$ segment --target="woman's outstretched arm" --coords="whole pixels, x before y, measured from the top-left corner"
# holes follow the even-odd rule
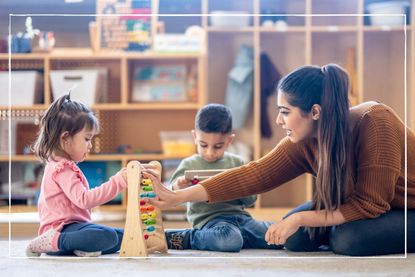
[[[166,209],[171,208],[185,202],[199,202],[208,200],[208,196],[206,191],[202,185],[196,185],[192,186],[185,189],[172,191],[163,186],[158,178],[149,171],[143,171],[144,177],[151,179],[153,184],[153,188],[157,198],[149,199],[149,203],[157,207],[162,209]]]

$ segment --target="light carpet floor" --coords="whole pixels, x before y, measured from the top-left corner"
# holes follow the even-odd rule
[[[194,277],[215,276],[337,276],[415,276],[415,254],[411,254],[406,258],[401,255],[394,255],[377,257],[355,258],[336,255],[330,252],[308,253],[295,253],[283,250],[243,250],[239,253],[228,253],[188,250],[182,251],[170,249],[168,255],[152,255],[146,259],[119,259],[117,254],[103,256],[96,258],[62,257],[56,257],[44,255],[38,258],[25,258],[25,250],[28,240],[14,241],[1,240],[0,268],[1,276],[31,276],[127,276],[134,275],[154,277],[161,276],[190,276]]]

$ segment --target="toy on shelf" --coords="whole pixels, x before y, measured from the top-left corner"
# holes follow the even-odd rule
[[[216,169],[212,170],[186,170],[185,173],[185,177],[187,180],[191,180],[192,185],[198,184],[199,182],[204,180],[208,178],[223,172],[226,171],[223,169]]]
[[[150,48],[152,39],[151,34],[151,28],[152,0],[146,0],[119,1],[113,0],[97,0],[96,3],[98,36],[99,36],[98,48],[102,46],[104,48],[116,50],[135,51],[141,52]]]
[[[141,172],[141,167],[139,161],[130,161],[127,166],[128,196],[126,220],[123,239],[120,251],[120,257],[147,257],[148,254],[158,252],[163,253],[167,253],[167,245],[163,225],[161,211],[157,208],[147,203],[146,198],[155,198],[151,180],[143,178]],[[161,163],[153,161],[149,164],[156,166],[158,171],[161,173]]]

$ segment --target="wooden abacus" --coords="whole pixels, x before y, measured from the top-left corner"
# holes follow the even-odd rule
[[[157,252],[166,253],[168,249],[163,226],[161,210],[149,204],[144,200],[147,198],[154,198],[155,194],[152,187],[152,183],[150,179],[143,179],[141,172],[141,167],[139,161],[130,161],[127,166],[128,193],[127,202],[126,220],[123,239],[120,251],[120,257],[147,257],[148,254]],[[149,163],[155,166],[161,174],[161,163],[154,161]]]

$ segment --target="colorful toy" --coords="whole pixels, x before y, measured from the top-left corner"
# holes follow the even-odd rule
[[[141,172],[141,164],[137,161],[130,161],[127,166],[128,191],[126,220],[123,239],[120,251],[120,257],[147,257],[148,254],[158,252],[163,253],[167,253],[167,245],[163,225],[161,211],[157,208],[148,204],[145,198],[153,198],[156,196],[152,189],[152,183],[150,179],[143,179]],[[155,165],[161,174],[161,164],[153,160],[150,164]]]

